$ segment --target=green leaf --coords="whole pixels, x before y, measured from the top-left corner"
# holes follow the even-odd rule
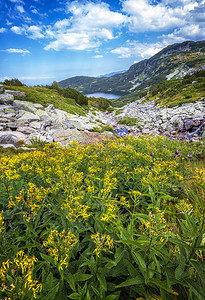
[[[197,299],[202,300],[204,300],[204,288],[203,288],[197,283],[193,280],[187,280],[188,284],[190,287],[190,288],[197,297]]]
[[[70,299],[81,299],[81,297],[78,293],[74,293],[68,296]]]
[[[81,281],[86,281],[90,279],[90,278],[94,276],[91,274],[85,274],[77,273],[73,275],[74,280],[78,282]]]
[[[178,280],[181,278],[184,272],[184,270],[185,266],[180,265],[179,264],[175,270],[175,278]]]
[[[64,276],[65,279],[68,283],[73,291],[76,291],[75,282],[75,281],[72,274],[70,273],[66,273]]]
[[[150,285],[159,287],[164,290],[170,293],[175,293],[171,288],[170,289],[167,283],[167,281],[162,281],[155,278],[153,280],[152,278],[149,282]]]
[[[174,238],[169,238],[169,242],[172,242],[174,244],[185,247],[187,249],[190,251],[191,247],[187,244],[181,240]]]
[[[129,274],[131,277],[140,276],[140,275],[136,268],[132,265],[130,261],[124,258],[123,260],[128,270]]]
[[[145,261],[139,252],[134,251],[133,250],[132,255],[135,261],[138,265],[140,269],[140,271],[144,274],[146,270],[146,263]]]
[[[40,253],[41,257],[46,261],[49,262],[53,265],[55,265],[55,262],[53,258],[49,256],[42,253]]]
[[[137,276],[137,277],[127,280],[116,286],[116,288],[127,287],[127,286],[136,285],[144,284],[144,278],[140,276]]]
[[[97,277],[102,287],[106,292],[107,290],[107,283],[105,277],[103,273],[99,273],[98,272]]]
[[[119,297],[120,296],[116,295],[113,294],[108,296],[104,299],[107,300],[113,300]]]
[[[60,283],[59,281],[49,292],[46,296],[47,298],[47,299],[51,300],[55,300],[56,299],[56,295],[59,289]]]

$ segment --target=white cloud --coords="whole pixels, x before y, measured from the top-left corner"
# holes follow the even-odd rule
[[[93,56],[93,58],[103,58],[105,56],[101,55],[97,55]]]
[[[122,25],[126,20],[126,16],[121,13],[111,11],[108,4],[102,2],[98,4],[91,2],[86,3],[88,4],[82,4],[76,1],[71,3],[67,1],[67,11],[68,13],[72,13],[72,18],[71,18],[73,26],[74,27],[79,30],[90,30],[90,29],[98,27],[103,28],[113,28],[113,27]]]
[[[49,26],[46,31],[47,37],[56,39],[44,48],[46,50],[54,49],[55,51],[66,49],[71,49],[82,50],[89,49],[100,46],[102,42],[107,40],[111,40],[115,38],[114,31],[119,30],[118,27],[122,25],[126,21],[126,17],[122,13],[114,12],[109,9],[109,5],[103,2],[97,4],[92,2],[83,3],[75,1],[70,4],[70,0],[67,4],[67,13],[71,14],[71,18],[57,21],[53,27]]]
[[[19,3],[23,4],[25,3],[21,0],[9,0],[10,2],[15,3]]]
[[[68,33],[60,34],[60,35],[56,37],[56,41],[52,42],[44,48],[44,50],[48,50],[53,49],[57,51],[65,49],[68,50],[72,50],[70,49],[77,50],[83,50],[91,48],[97,47],[100,45],[98,41],[91,41],[87,33],[78,33],[66,32]]]
[[[127,42],[124,46],[111,50],[110,52],[114,54],[117,54],[119,58],[128,58],[132,57],[144,59],[144,58],[148,58],[154,55],[163,49],[163,45],[159,43],[154,43],[150,44],[146,43],[140,43],[136,41],[130,42],[131,41],[127,41]]]
[[[33,26],[27,26],[25,27],[27,32],[27,33],[31,39],[45,38],[44,37],[44,36],[41,31],[42,31],[41,28],[35,25],[31,25]]]
[[[0,33],[2,33],[6,32],[7,29],[2,27],[1,29],[0,27]]]
[[[123,8],[123,12],[129,15],[129,29],[132,31],[138,31],[142,32],[150,30],[158,31],[161,30],[165,30],[169,29],[176,28],[176,26],[181,26],[185,25],[187,21],[186,19],[189,18],[189,13],[193,10],[199,6],[199,5],[196,1],[192,0],[171,1],[163,0],[159,3],[155,5],[150,4],[150,1],[146,0],[124,0],[122,3]]]
[[[35,14],[39,14],[39,13],[36,8],[32,9],[31,12]]]
[[[30,26],[24,25],[23,27],[13,26],[10,30],[16,34],[22,35],[23,34],[27,35],[29,38],[34,39],[44,38],[44,34],[43,36],[41,27],[34,25]]]
[[[198,24],[189,24],[180,29],[176,29],[171,33],[167,35],[163,35],[163,43],[167,45],[172,44],[178,42],[178,43],[182,42],[186,40],[193,40],[198,41],[196,40],[201,40],[205,39],[205,31],[203,27],[199,27],[201,26]]]
[[[11,49],[2,50],[0,50],[4,52],[11,53],[22,54],[22,56],[27,55],[25,54],[30,54],[30,51],[29,50],[17,49],[9,48]]]
[[[22,5],[19,5],[15,6],[15,8],[18,12],[22,13],[26,12],[25,11]]]
[[[11,30],[13,33],[21,35],[21,34],[25,33],[25,31],[22,27],[14,26],[13,26],[12,25]]]
[[[70,25],[70,23],[69,19],[65,19],[57,21],[54,25],[55,28],[60,29],[64,29]]]

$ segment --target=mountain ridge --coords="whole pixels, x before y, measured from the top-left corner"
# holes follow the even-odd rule
[[[101,77],[77,76],[66,79],[59,82],[59,87],[65,87],[69,86],[76,89],[84,94],[88,94],[98,92],[118,94],[122,96],[132,95],[134,93],[138,93],[145,90],[149,87],[157,84],[162,81],[184,77],[193,68],[198,68],[203,65],[205,65],[205,41],[194,42],[192,41],[184,41],[186,42],[173,44],[168,46],[150,58],[141,61],[130,66],[128,70],[122,73],[118,73],[108,77]]]

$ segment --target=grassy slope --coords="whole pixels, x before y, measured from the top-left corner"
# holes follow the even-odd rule
[[[186,103],[193,103],[202,99],[205,98],[205,71],[200,71],[193,74],[192,76],[188,75],[185,76],[184,79],[172,79],[168,81],[163,81],[156,85],[151,87],[147,90],[143,92],[136,92],[128,96],[125,96],[115,100],[113,100],[113,105],[119,107],[124,105],[129,102],[132,102],[139,99],[143,96],[145,96],[144,102],[153,101],[151,100],[156,100],[156,104],[160,104],[162,106],[167,105],[172,107]]]
[[[21,87],[9,86],[5,86],[5,89],[10,89],[23,92],[26,94],[26,97],[19,97],[17,98],[25,101],[29,101],[34,103],[38,103],[44,106],[47,106],[49,102],[49,104],[53,104],[55,108],[61,109],[69,113],[74,114],[76,113],[80,115],[85,115],[87,110],[83,107],[77,104],[75,100],[70,98],[65,98],[61,95],[54,89],[51,89],[43,87],[31,87],[25,86]]]

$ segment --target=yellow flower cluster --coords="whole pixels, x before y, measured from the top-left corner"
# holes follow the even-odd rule
[[[193,205],[188,201],[190,200],[183,198],[185,199],[180,200],[175,206],[176,210],[177,208],[178,213],[185,214],[183,213],[191,214],[193,210]]]
[[[111,239],[110,235],[107,235],[105,234],[101,236],[98,232],[96,234],[92,234],[91,237],[91,238],[96,246],[96,247],[93,252],[94,253],[95,253],[97,257],[100,257],[100,253],[103,251],[105,252],[114,248],[113,239]]]
[[[144,220],[143,218],[140,219],[141,223],[140,227],[139,228],[142,233],[147,235],[150,237],[156,237],[160,236],[160,242],[163,242],[165,237],[171,234],[173,227],[167,224],[167,222],[165,218],[164,217],[165,212],[160,210],[159,208],[155,208],[157,209],[153,211],[155,212],[150,211],[148,220]]]
[[[205,169],[203,169],[195,168],[195,175],[193,176],[195,180],[196,179],[198,183],[204,184],[205,182]]]
[[[43,241],[43,245],[46,249],[49,254],[49,255],[53,257],[58,267],[59,271],[63,269],[63,267],[67,268],[69,263],[69,253],[75,246],[78,241],[76,237],[71,231],[65,232],[65,230],[61,231],[63,232],[59,232],[56,230],[51,230],[51,231],[47,239],[48,240]]]
[[[29,258],[24,252],[25,251],[21,250],[17,252],[13,262],[9,260],[3,262],[0,271],[0,284],[1,282],[0,289],[3,291],[9,291],[13,295],[15,299],[20,299],[22,295],[26,291],[31,291],[34,298],[37,298],[38,293],[42,290],[42,284],[38,283],[37,279],[33,279],[32,271],[34,264],[38,259],[34,256]],[[8,282],[8,278],[13,278],[13,282],[11,283]],[[19,284],[21,288],[19,293]]]

